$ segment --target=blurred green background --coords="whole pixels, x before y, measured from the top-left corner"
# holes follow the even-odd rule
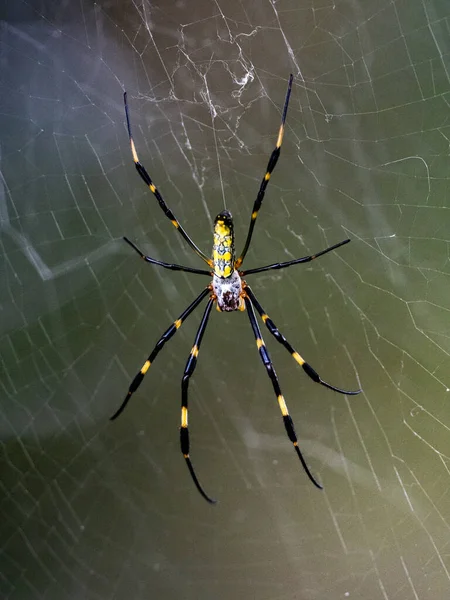
[[[449,106],[449,3],[444,1],[326,2],[322,0],[158,2],[71,2],[4,0],[0,4],[1,431],[0,596],[8,600],[42,599],[325,600],[335,598],[436,600],[450,597],[450,479],[450,423]],[[313,263],[251,276],[253,290],[278,327],[327,382],[346,389],[364,388],[361,396],[345,398],[313,383],[266,330],[262,329],[311,471],[325,486],[321,493],[308,481],[285,434],[272,386],[260,362],[246,313],[212,314],[190,389],[191,456],[206,491],[220,500],[218,506],[208,506],[194,488],[179,450],[180,380],[202,311],[195,312],[160,355],[122,416],[112,424],[109,420],[157,339],[203,287],[205,279],[144,264],[121,239],[125,234],[153,258],[203,268],[171,225],[134,169],[126,131],[122,95],[127,90],[138,153],[178,219],[208,255],[212,244],[212,219],[226,206],[234,215],[238,249],[242,248],[253,202],[277,135],[288,76],[293,72],[294,82],[281,158],[269,186],[245,265],[249,268],[303,256],[349,237],[353,242]]]

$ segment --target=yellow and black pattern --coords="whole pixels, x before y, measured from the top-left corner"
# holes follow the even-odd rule
[[[223,210],[216,218],[214,224],[213,267],[213,289],[216,299],[218,311],[228,311],[245,310],[245,304],[243,300],[242,285],[242,280],[240,274],[235,268],[234,235],[233,221],[231,213],[227,210]]]
[[[126,396],[119,408],[109,420],[114,420],[122,413],[129,401],[132,395],[137,389],[141,383],[145,375],[158,354],[165,344],[176,332],[181,326],[185,320],[195,309],[210,292],[211,288],[209,285],[207,288],[203,290],[181,315],[171,325],[162,335],[156,344],[153,350],[145,362],[140,370],[136,375],[130,385]]]
[[[293,78],[292,73],[290,76],[283,110],[281,123],[275,147],[269,159],[265,174],[261,182],[257,197],[253,206],[249,228],[244,248],[235,265],[235,268],[239,269],[243,261],[249,248],[256,220],[265,195],[265,192],[273,171],[278,161],[279,157],[285,129],[285,124],[292,87]]]
[[[182,380],[182,397],[181,418],[180,437],[181,451],[185,460],[193,480],[198,490],[205,500],[212,504],[216,502],[205,493],[196,475],[191,462],[189,452],[190,446],[189,441],[188,418],[188,391],[189,381],[195,369],[201,343],[215,298],[211,298],[207,304],[190,353],[187,361]]]
[[[235,255],[234,244],[234,233],[232,217],[230,212],[226,210],[218,215],[215,220],[214,225],[213,263],[214,275],[220,278],[227,278],[231,276],[234,270]]]
[[[255,314],[255,309],[271,334],[291,355],[313,381],[342,394],[358,394],[361,390],[347,391],[326,383],[292,346],[280,332],[259,303],[243,276],[264,272],[274,269],[283,269],[293,265],[311,261],[348,243],[347,239],[312,255],[284,262],[279,262],[245,271],[239,270],[250,245],[255,224],[269,180],[279,158],[285,129],[285,124],[293,79],[291,74],[282,113],[281,123],[275,147],[271,155],[252,210],[250,223],[243,250],[239,258],[235,258],[233,218],[227,209],[218,214],[214,222],[214,237],[212,257],[208,258],[196,245],[187,234],[165,202],[149,175],[139,160],[131,132],[126,93],[124,95],[125,111],[132,156],[137,171],[157,200],[164,213],[199,257],[206,262],[210,270],[200,269],[161,261],[145,255],[129,238],[123,238],[142,259],[151,264],[170,270],[212,277],[210,283],[160,337],[152,351],[130,384],[124,400],[110,420],[116,419],[123,411],[143,380],[160,351],[179,329],[190,314],[209,296],[195,339],[187,360],[182,380],[182,390],[180,436],[181,451],[195,486],[204,499],[210,503],[216,503],[204,490],[198,479],[191,461],[188,419],[188,395],[189,383],[196,367],[202,340],[214,303],[219,311],[247,310],[261,360],[272,383],[288,438],[292,443],[306,473],[316,487],[321,488],[320,484],[313,477],[300,451],[293,423],[273,365],[263,339]]]
[[[291,355],[294,359],[303,369],[308,376],[316,383],[318,383],[336,392],[348,395],[358,395],[362,390],[350,391],[344,390],[328,383],[323,380],[311,365],[309,365],[280,332],[273,322],[265,312],[261,305],[250,288],[246,283],[245,287],[245,291],[249,298],[252,304],[256,309],[269,331],[275,338]]]
[[[289,414],[287,406],[279,384],[278,378],[267,350],[256,319],[252,303],[248,295],[244,297],[248,315],[255,337],[256,343],[260,356],[262,362],[272,383],[282,415],[283,421],[287,435],[292,443],[304,469],[312,483],[321,490],[322,487],[315,479],[311,473],[302,454],[298,445],[298,441],[291,416]]]
[[[212,266],[212,262],[196,245],[180,224],[171,210],[167,205],[162,196],[144,167],[140,162],[138,156],[132,135],[131,126],[129,115],[127,99],[127,94],[125,91],[124,96],[124,100],[126,119],[129,138],[133,160],[137,171],[150,190],[155,196],[161,208],[165,214],[196,254],[210,266]]]

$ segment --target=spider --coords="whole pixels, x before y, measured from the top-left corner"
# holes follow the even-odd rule
[[[220,311],[247,311],[261,360],[271,381],[281,412],[286,432],[308,477],[317,488],[323,489],[311,473],[300,450],[292,419],[281,391],[277,376],[264,342],[255,314],[255,309],[270,333],[290,354],[313,381],[342,394],[357,395],[362,390],[346,391],[324,381],[293,347],[282,334],[260,304],[252,290],[243,277],[272,270],[284,269],[293,265],[309,262],[350,242],[346,239],[315,254],[285,262],[281,262],[242,271],[241,267],[250,245],[258,213],[262,204],[267,186],[280,155],[293,79],[292,73],[289,79],[276,146],[271,155],[254,204],[244,248],[237,259],[235,254],[233,220],[231,213],[227,209],[220,212],[214,220],[214,239],[211,259],[204,254],[188,235],[166,203],[144,167],[139,160],[132,135],[126,91],[123,96],[127,126],[132,156],[138,173],[154,195],[164,213],[194,252],[208,265],[209,270],[198,269],[160,261],[146,255],[125,236],[124,239],[144,261],[174,271],[180,271],[212,277],[212,281],[191,303],[160,337],[151,353],[131,383],[125,398],[110,420],[114,420],[123,412],[133,393],[137,390],[150,367],[163,347],[174,335],[188,317],[207,296],[208,300],[187,361],[182,380],[181,422],[180,435],[181,450],[194,484],[201,495],[208,502],[213,504],[217,501],[207,495],[200,483],[191,461],[188,424],[188,386],[195,369],[202,340],[213,305]]]

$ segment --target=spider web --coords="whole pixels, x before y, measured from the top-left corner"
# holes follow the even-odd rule
[[[449,165],[449,4],[442,1],[331,2],[327,0],[240,2],[69,2],[2,0],[1,15],[0,146],[2,474],[1,525],[2,574],[0,592],[3,599],[140,598],[314,600],[341,598],[437,600],[450,592],[449,415],[450,360]],[[251,208],[277,134],[289,72],[295,77],[281,158],[269,186],[245,265],[249,268],[310,254],[348,237],[352,243],[310,264],[251,276],[252,289],[280,330],[326,381],[347,389],[364,388],[360,397],[342,397],[312,383],[264,327],[263,331],[310,470],[325,485],[322,493],[308,482],[285,434],[271,384],[259,360],[246,313],[212,314],[190,389],[191,456],[206,491],[221,501],[217,507],[208,507],[194,488],[179,451],[180,380],[202,311],[195,312],[164,349],[119,421],[108,422],[158,337],[202,289],[204,278],[165,271],[143,263],[121,239],[125,234],[154,258],[202,268],[134,171],[126,132],[122,96],[127,89],[137,151],[178,219],[205,253],[212,247],[211,221],[226,206],[234,215],[239,252],[244,241]]]

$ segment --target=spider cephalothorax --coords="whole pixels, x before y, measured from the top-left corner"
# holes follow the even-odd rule
[[[132,395],[136,391],[155,358],[168,340],[173,336],[187,318],[208,295],[209,298],[187,361],[182,381],[181,425],[180,432],[181,450],[192,478],[200,494],[210,503],[215,503],[205,492],[200,484],[193,467],[189,453],[188,408],[188,391],[189,381],[195,369],[202,340],[214,302],[220,311],[233,311],[246,309],[255,338],[260,357],[270,379],[278,402],[286,432],[307,475],[314,485],[321,488],[311,473],[300,450],[292,419],[281,391],[277,376],[264,342],[255,314],[255,309],[270,333],[291,355],[313,381],[342,394],[356,395],[362,390],[346,391],[326,383],[290,344],[269,317],[242,276],[273,270],[311,261],[349,242],[349,238],[315,254],[285,262],[276,263],[244,271],[239,271],[250,245],[256,220],[273,170],[277,164],[284,133],[285,123],[293,79],[291,74],[289,81],[276,145],[271,155],[252,210],[249,228],[241,255],[236,260],[234,248],[234,233],[231,213],[225,209],[214,220],[214,240],[212,258],[203,253],[188,235],[169,208],[144,167],[139,161],[131,132],[126,93],[124,97],[126,118],[132,154],[137,171],[156,198],[161,208],[191,248],[208,265],[209,270],[183,266],[160,261],[145,255],[129,239],[123,238],[145,261],[173,271],[181,271],[213,277],[212,281],[191,303],[163,334],[131,383],[126,396],[121,405],[110,419],[115,420],[123,411]]]

